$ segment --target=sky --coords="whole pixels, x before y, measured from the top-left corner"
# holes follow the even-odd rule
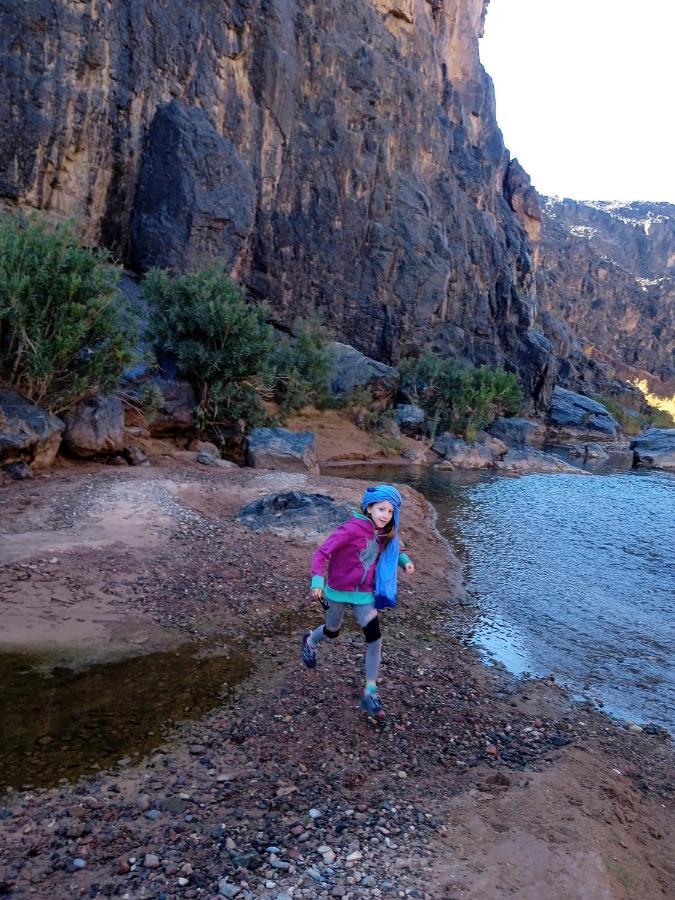
[[[480,59],[495,84],[497,119],[507,147],[529,174],[538,192],[581,200],[635,200],[675,202],[675,0],[490,0],[485,26],[485,36],[480,42]]]

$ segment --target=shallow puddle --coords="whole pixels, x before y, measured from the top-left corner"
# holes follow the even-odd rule
[[[91,666],[78,672],[63,666],[51,666],[47,657],[18,653],[0,653],[0,788],[43,787],[55,785],[61,779],[73,780],[115,763],[122,758],[137,759],[159,745],[173,723],[202,716],[230,693],[251,671],[250,655],[238,649],[189,644],[177,649]]]

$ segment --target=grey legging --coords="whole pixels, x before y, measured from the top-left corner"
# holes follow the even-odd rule
[[[311,643],[315,646],[326,638],[336,638],[341,628],[346,607],[350,606],[359,625],[364,629],[378,617],[378,612],[372,603],[364,604],[350,604],[328,601],[329,606],[325,614],[325,624],[313,630],[310,636]],[[366,649],[365,672],[366,681],[376,681],[380,666],[382,640],[380,636],[375,640],[369,640],[371,629],[366,632]]]

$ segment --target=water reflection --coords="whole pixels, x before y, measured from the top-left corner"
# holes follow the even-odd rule
[[[122,757],[139,758],[161,742],[167,724],[189,718],[197,718],[209,710],[240,681],[248,675],[251,667],[248,655],[236,649],[212,648],[190,644],[172,651],[156,653],[93,666],[80,671],[60,666],[50,667],[48,658],[20,653],[0,654],[0,789],[25,785],[50,786],[62,778],[73,779],[114,763]]]

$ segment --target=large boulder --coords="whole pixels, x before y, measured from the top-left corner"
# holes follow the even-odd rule
[[[546,434],[546,427],[542,422],[521,418],[498,417],[491,424],[488,429],[491,434],[503,441],[509,446],[525,446],[540,445],[544,443]]]
[[[283,428],[254,428],[247,438],[246,460],[248,465],[257,468],[266,468],[292,472],[309,472],[317,475],[319,471],[316,454],[316,436],[311,432],[293,432]]]
[[[630,446],[633,452],[635,466],[639,466],[670,469],[675,469],[675,428],[669,429],[650,428],[630,442]]]
[[[266,495],[248,504],[239,511],[236,518],[254,531],[269,530],[279,533],[294,533],[307,537],[331,531],[351,516],[352,509],[349,505],[336,502],[332,497],[322,494],[291,491],[283,493]]]
[[[17,393],[9,389],[0,388],[0,464],[10,464],[16,462],[26,463],[37,469],[45,468],[51,465],[58,451],[65,425],[63,421],[40,407],[26,400]]]
[[[433,445],[432,450],[445,458],[440,467],[466,469],[479,469],[491,467],[506,453],[508,449],[504,443],[496,438],[483,434],[481,442],[468,442],[448,432],[440,435]]]
[[[67,417],[66,429],[63,435],[64,446],[74,455],[86,458],[102,454],[115,453],[123,449],[125,444],[124,423],[124,407],[118,397],[107,397],[93,397],[80,402]]]
[[[400,379],[397,371],[392,367],[368,357],[350,345],[334,342],[331,346],[334,364],[330,380],[330,389],[337,397],[342,397],[360,388],[365,388],[370,392],[375,400],[386,403],[392,400],[398,390]]]
[[[131,225],[132,251],[136,263],[141,270],[156,266],[181,270],[217,259],[229,271],[235,265],[248,241],[253,223],[256,194],[253,178],[234,144],[219,133],[204,109],[186,106],[175,100],[158,108],[150,127],[142,158]]]
[[[559,437],[569,436],[578,439],[585,437],[591,439],[616,439],[620,433],[620,426],[604,405],[581,394],[556,386],[553,392],[549,418],[549,431]]]
[[[399,428],[402,433],[411,437],[416,437],[423,434],[425,430],[426,416],[425,412],[421,407],[411,404],[398,404],[395,409],[395,420]]]

